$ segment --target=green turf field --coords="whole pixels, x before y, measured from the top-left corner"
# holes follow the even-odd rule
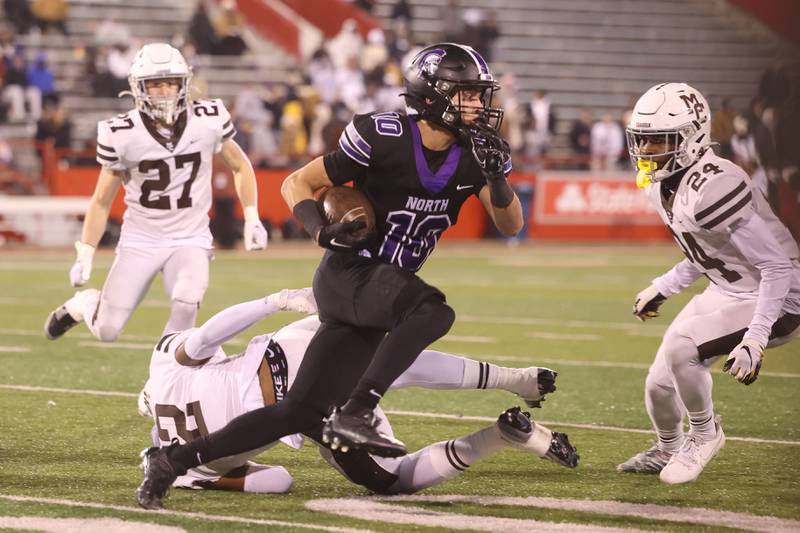
[[[134,521],[193,531],[305,531],[316,529],[359,531],[529,530],[608,531],[617,528],[666,531],[800,531],[800,342],[769,351],[758,383],[747,388],[715,369],[715,405],[729,442],[696,483],[668,488],[655,477],[616,474],[615,465],[650,445],[652,433],[629,431],[650,429],[643,405],[643,382],[665,326],[694,292],[678,295],[663,305],[663,317],[642,325],[629,314],[634,295],[681,257],[673,246],[563,246],[532,244],[517,248],[480,244],[442,248],[427,262],[421,276],[444,291],[458,315],[453,329],[435,348],[509,366],[543,365],[559,370],[558,389],[533,416],[555,429],[567,432],[582,456],[579,469],[568,470],[517,451],[506,451],[475,466],[456,479],[422,493],[426,500],[362,501],[367,492],[345,480],[320,459],[311,445],[297,452],[280,445],[258,459],[287,467],[296,480],[291,494],[278,496],[173,490],[163,513],[143,512],[136,507],[133,492],[140,480],[137,452],[148,444],[151,422],[136,415],[136,394],[145,382],[150,350],[167,319],[167,302],[159,278],[116,345],[99,345],[81,325],[56,342],[46,341],[41,330],[47,313],[71,295],[67,274],[73,256],[66,252],[2,251],[0,263],[0,529],[37,529],[30,517],[126,520],[119,522],[84,522],[80,530],[134,530]],[[390,393],[382,404],[390,411],[395,433],[413,449],[466,434],[487,425],[504,409],[516,403],[514,396],[494,391],[431,391],[412,389]],[[298,247],[272,246],[266,253],[217,253],[200,321],[229,305],[288,287],[308,286],[317,260],[311,244]],[[228,352],[238,351],[249,334],[271,331],[299,315],[275,316],[241,336]],[[113,255],[100,252],[90,285],[100,287]],[[613,506],[610,502],[708,509],[712,512],[629,505]],[[783,520],[727,515],[712,510],[778,517]],[[69,522],[49,522],[64,530]]]

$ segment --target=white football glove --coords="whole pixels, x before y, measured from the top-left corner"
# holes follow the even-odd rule
[[[658,309],[666,298],[658,290],[655,286],[651,285],[638,293],[633,306],[633,314],[641,321],[651,319],[659,316]]]
[[[247,251],[260,250],[267,248],[268,238],[268,234],[259,217],[256,206],[249,206],[244,209],[244,246]]]
[[[723,371],[730,374],[743,384],[749,385],[756,381],[762,364],[762,354],[764,349],[758,342],[753,339],[745,337],[731,352],[722,367]]]
[[[285,311],[294,311],[309,314],[313,314],[317,313],[317,308],[312,289],[309,287],[301,289],[284,289],[276,293],[271,294],[266,297],[267,302]]]
[[[95,247],[90,245],[76,240],[75,246],[77,257],[75,262],[71,268],[69,274],[72,287],[81,287],[89,281],[92,269]]]

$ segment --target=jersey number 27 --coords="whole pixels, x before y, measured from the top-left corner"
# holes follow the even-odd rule
[[[169,186],[171,179],[171,172],[170,165],[164,160],[144,160],[139,163],[138,172],[145,174],[153,170],[158,170],[158,178],[144,180],[141,186],[140,204],[144,207],[154,209],[167,210],[171,208],[169,196],[159,196],[151,199],[151,193],[163,191]],[[201,162],[201,152],[188,153],[175,156],[175,170],[182,169],[186,164],[191,164],[191,171],[190,178],[184,183],[181,195],[177,201],[177,209],[192,207],[191,187],[198,174]]]

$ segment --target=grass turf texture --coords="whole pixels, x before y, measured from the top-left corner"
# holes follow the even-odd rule
[[[436,494],[571,498],[699,507],[800,519],[800,467],[795,460],[798,445],[730,441],[695,484],[667,487],[654,476],[617,475],[615,465],[650,445],[653,435],[564,427],[558,423],[582,423],[646,430],[650,427],[642,402],[645,373],[668,322],[701,286],[666,301],[660,318],[641,325],[629,313],[634,294],[681,258],[673,246],[625,247],[531,245],[515,249],[480,243],[474,246],[442,247],[422,270],[422,277],[443,290],[459,316],[449,336],[434,347],[507,366],[543,365],[559,370],[558,389],[533,416],[568,434],[581,453],[581,467],[569,471],[513,450],[476,465],[456,479],[424,492]],[[149,422],[135,414],[135,398],[0,389],[0,494],[55,498],[133,507],[133,492],[140,479],[136,453],[148,443]],[[66,276],[73,257],[69,253],[13,251],[0,258],[0,384],[137,393],[145,381],[151,345],[158,339],[169,309],[158,278],[116,345],[100,346],[80,325],[56,343],[45,340],[41,330],[46,314],[71,295]],[[427,531],[433,529],[343,518],[304,509],[303,504],[310,499],[361,496],[367,492],[343,479],[308,446],[299,452],[279,446],[260,458],[261,462],[284,465],[296,479],[292,494],[280,496],[173,490],[166,506],[171,510],[383,531]],[[728,436],[800,442],[800,415],[798,385],[800,342],[768,351],[763,371],[794,376],[761,376],[756,384],[748,388],[715,371],[715,405]],[[211,266],[211,284],[198,319],[203,320],[225,307],[287,286],[308,286],[318,259],[313,249],[274,246],[263,254],[219,253]],[[383,404],[386,409],[491,417],[517,402],[513,396],[495,391],[430,391],[415,389],[389,393]],[[620,527],[682,531],[699,530],[698,526],[568,511],[459,503],[413,503],[438,511]],[[111,517],[182,527],[190,531],[255,530],[266,526],[113,510],[0,500],[0,516]],[[391,415],[396,434],[413,449],[466,434],[488,424],[481,421],[438,419]],[[231,342],[228,353],[235,353],[251,335],[275,329],[299,315],[274,316]],[[114,256],[100,252],[90,286],[99,287]]]

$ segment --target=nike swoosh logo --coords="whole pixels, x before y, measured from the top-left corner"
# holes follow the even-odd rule
[[[195,140],[191,140],[188,144],[190,145],[195,143],[199,141],[199,139],[193,139]]]
[[[462,190],[474,187],[473,185],[457,185],[456,189],[458,190]]]
[[[342,248],[347,248],[347,249],[351,248],[351,246],[346,244],[338,243],[334,237],[330,242],[331,245]]]

